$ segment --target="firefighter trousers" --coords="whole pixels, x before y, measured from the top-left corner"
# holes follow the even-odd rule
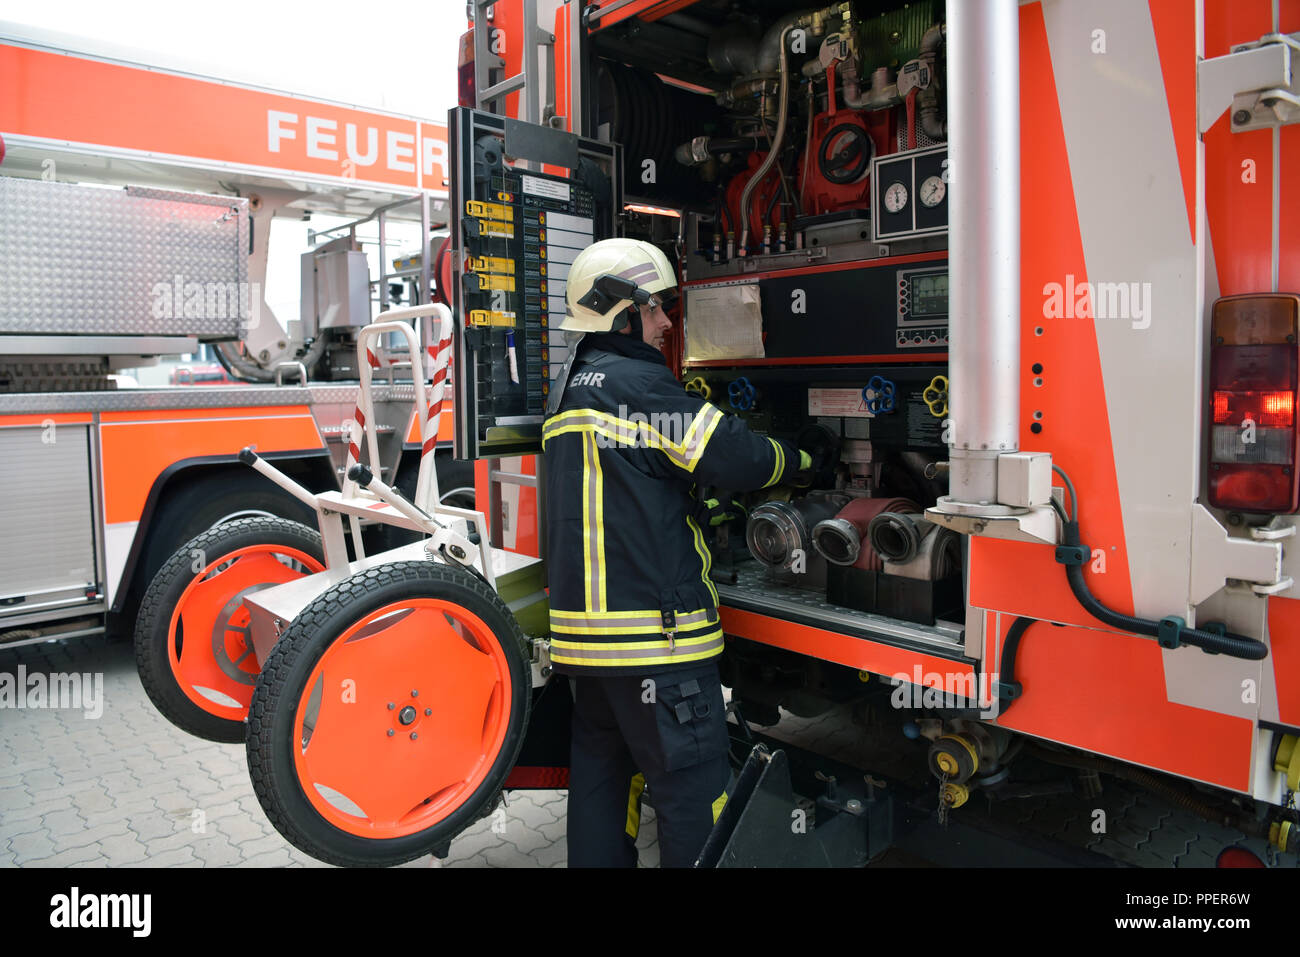
[[[568,863],[572,867],[636,867],[642,792],[648,789],[657,820],[661,867],[692,867],[724,803],[730,775],[725,711],[716,659],[698,668],[664,674],[606,677],[569,676],[574,699],[567,826]]]

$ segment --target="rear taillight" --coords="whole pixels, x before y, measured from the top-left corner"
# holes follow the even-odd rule
[[[474,45],[474,32],[472,28],[460,37],[458,61],[458,106],[473,108],[477,106],[477,96],[475,74]]]
[[[1213,306],[1210,388],[1211,436],[1209,483],[1209,501],[1214,507],[1255,512],[1288,513],[1300,510],[1300,485],[1297,481],[1297,393],[1300,387],[1300,296],[1275,294],[1225,297]]]

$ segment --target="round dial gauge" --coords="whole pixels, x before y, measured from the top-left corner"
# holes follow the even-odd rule
[[[884,204],[889,213],[898,213],[906,206],[908,199],[908,191],[905,185],[900,182],[895,182],[888,187],[884,195]]]
[[[923,181],[919,191],[920,202],[926,207],[934,207],[944,200],[946,193],[946,185],[940,176],[931,176]]]

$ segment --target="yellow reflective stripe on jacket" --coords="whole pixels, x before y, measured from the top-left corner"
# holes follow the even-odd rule
[[[783,449],[779,442],[769,437],[768,440],[775,452],[775,458],[774,469],[771,476],[768,480],[762,487],[766,488],[771,486],[779,480],[784,470],[784,466],[785,462]]]
[[[721,411],[707,403],[693,418],[682,443],[674,442],[653,426],[649,420],[635,422],[592,409],[571,410],[552,417],[543,426],[543,449],[550,439],[571,432],[602,435],[625,447],[642,447],[659,449],[674,464],[688,472],[693,472],[701,458],[713,433],[724,417]]]
[[[663,630],[661,613],[654,610],[635,612],[606,612],[587,614],[580,612],[550,609],[550,625],[553,632],[582,635],[661,634]],[[678,633],[717,622],[715,616],[710,620],[710,611],[702,609],[674,616]]]
[[[722,635],[721,627],[715,627],[712,631],[696,636],[684,638],[676,637],[671,644],[666,637],[661,641],[641,640],[622,642],[584,642],[552,637],[552,648],[559,647],[567,653],[589,652],[607,650],[611,651],[639,653],[646,650],[677,648],[690,648],[698,650],[695,646],[711,643]]]
[[[583,435],[583,510],[584,568],[586,588],[585,598],[587,611],[602,612],[606,604],[606,586],[603,514],[603,474],[594,435],[588,433]]]
[[[671,646],[668,640],[618,643],[589,643],[569,642],[552,637],[550,654],[553,662],[558,664],[607,668],[616,667],[640,667],[648,665],[669,665],[705,659],[722,653],[724,646],[723,632],[720,628],[710,634],[696,638],[676,640]]]
[[[692,517],[688,515],[686,519],[694,538],[694,547],[702,562],[702,579],[712,596],[715,606],[719,603],[719,596],[710,578],[711,564],[711,554],[706,546],[700,529]]]
[[[548,419],[543,427],[543,449],[547,441],[557,436],[571,432],[582,433],[593,432],[604,436],[621,445],[635,446],[639,442],[637,425],[596,410],[585,409],[568,411]],[[646,432],[657,443],[671,444],[646,422],[644,426]]]
[[[718,425],[724,418],[724,414],[717,408],[706,402],[694,418],[683,439],[683,449],[697,461],[702,454]]]

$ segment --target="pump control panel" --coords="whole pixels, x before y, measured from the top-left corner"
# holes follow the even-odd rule
[[[551,379],[569,352],[560,325],[564,317],[567,272],[578,253],[592,242],[614,235],[615,213],[621,206],[619,147],[461,107],[451,112],[450,144],[457,168],[452,181],[453,309],[457,318],[455,454],[464,459],[540,451],[540,436]]]

